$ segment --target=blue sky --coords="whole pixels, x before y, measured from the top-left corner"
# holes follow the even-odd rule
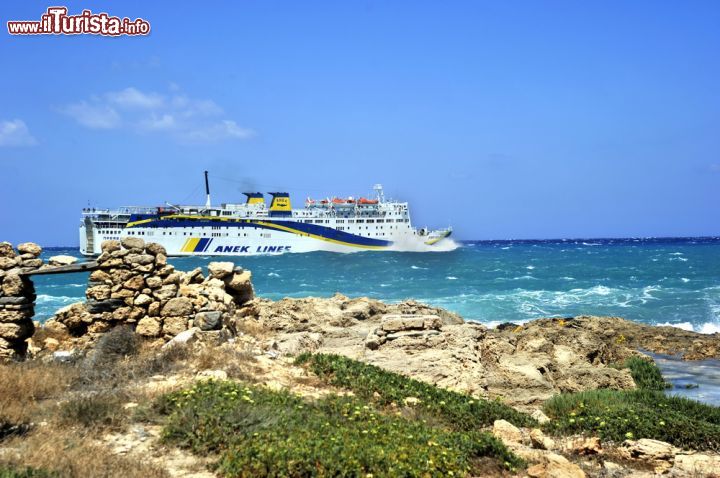
[[[38,19],[50,4],[24,0],[0,5],[3,28],[0,38],[0,240],[34,240],[46,245],[76,245],[80,209],[85,206],[160,205],[166,202],[202,202],[202,170],[210,170],[215,201],[240,201],[242,190],[288,190],[298,206],[306,196],[367,195],[373,183],[382,182],[391,196],[410,201],[416,226],[454,226],[460,239],[483,239],[700,235],[720,235],[720,2],[567,1],[207,2],[70,2],[70,14],[86,9],[150,21],[150,37],[10,36],[4,27],[6,20]]]

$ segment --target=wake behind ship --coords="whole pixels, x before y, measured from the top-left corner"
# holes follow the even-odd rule
[[[206,201],[205,206],[127,207],[116,209],[84,209],[80,226],[80,252],[85,255],[99,255],[103,241],[135,236],[163,245],[169,254],[174,256],[197,255],[230,256],[318,251],[349,252],[365,250],[422,251],[446,250],[453,244],[449,238],[452,228],[431,231],[414,228],[411,223],[408,202],[386,201],[381,184],[374,187],[376,197],[372,199],[337,198],[321,200],[307,199],[303,209],[292,209],[289,193],[272,191],[269,209],[261,192],[245,192],[246,201],[241,204],[211,205],[208,179],[205,171]]]

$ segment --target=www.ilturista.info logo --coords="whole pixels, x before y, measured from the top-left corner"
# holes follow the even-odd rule
[[[106,13],[93,13],[89,10],[83,10],[81,14],[69,16],[67,7],[49,7],[39,21],[7,21],[8,32],[13,35],[38,35],[43,34],[66,35],[89,34],[108,36],[137,35],[148,35],[150,31],[150,22],[140,18],[133,20],[111,16]]]

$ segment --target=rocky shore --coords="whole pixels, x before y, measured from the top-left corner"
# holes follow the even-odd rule
[[[86,301],[63,308],[43,325],[32,322],[35,293],[28,272],[69,262],[63,258],[44,265],[39,258],[42,249],[33,244],[0,244],[0,358],[54,366],[58,363],[82,364],[106,350],[108,338],[120,330],[129,331],[145,354],[146,365],[168,357],[169,351],[185,350],[183,366],[149,376],[136,371],[121,386],[133,391],[124,407],[137,408],[138,394],[152,401],[168,391],[179,390],[200,378],[238,379],[274,390],[288,390],[312,399],[339,392],[336,386],[321,383],[294,359],[308,353],[323,356],[341,356],[479,400],[507,405],[527,416],[528,427],[497,419],[485,430],[497,437],[527,464],[519,470],[494,469],[487,474],[539,477],[604,476],[710,476],[720,469],[720,458],[712,451],[701,452],[631,435],[623,442],[601,442],[594,434],[574,433],[564,436],[551,436],[546,404],[555,397],[596,390],[632,391],[640,387],[632,369],[620,365],[634,358],[647,358],[643,351],[683,355],[683,359],[720,358],[720,334],[704,335],[669,327],[654,327],[614,317],[545,318],[522,325],[505,324],[493,330],[464,320],[456,314],[410,300],[393,305],[366,298],[351,298],[338,294],[330,298],[286,299],[275,301],[255,297],[251,273],[228,262],[210,262],[208,270],[178,271],[168,263],[163,247],[130,237],[120,241],[107,241],[87,284]],[[191,453],[163,445],[158,429],[140,441],[128,426],[95,444],[113,450],[118,440],[126,444],[123,454],[150,453],[146,440],[152,443],[153,462],[172,476],[215,476],[204,467],[189,469],[169,464],[168,453],[181,453],[188,462],[200,462]],[[0,411],[0,462],[22,447],[22,440],[3,448],[3,411]],[[416,397],[406,397],[402,414],[423,401]],[[19,416],[6,418],[6,429],[18,426]]]

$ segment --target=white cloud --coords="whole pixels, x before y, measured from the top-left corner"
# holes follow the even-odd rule
[[[191,98],[181,93],[178,86],[172,82],[168,93],[144,92],[132,86],[119,91],[110,92],[68,105],[61,110],[82,125],[94,129],[126,128],[137,133],[149,133],[166,134],[180,141],[199,142],[213,142],[225,140],[242,140],[250,138],[256,134],[253,130],[239,126],[236,121],[224,117],[224,110],[212,100]]]
[[[108,105],[95,101],[91,103],[85,101],[81,101],[77,103],[71,104],[62,109],[63,112],[74,119],[82,125],[92,129],[111,129],[119,127],[121,123],[121,119],[117,111]]]
[[[37,144],[36,139],[31,135],[25,122],[19,119],[13,119],[15,120],[0,121],[0,146],[31,146]]]
[[[241,127],[234,121],[230,120],[223,120],[206,127],[187,131],[184,136],[184,139],[191,142],[214,142],[225,139],[248,139],[256,135],[253,130]]]
[[[108,101],[122,108],[156,109],[162,107],[164,103],[164,97],[155,93],[144,93],[132,87],[116,92],[110,92],[105,95]]]

